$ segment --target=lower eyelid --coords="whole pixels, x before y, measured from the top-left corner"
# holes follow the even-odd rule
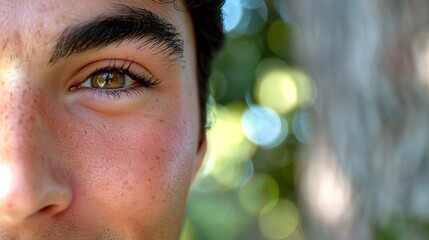
[[[125,97],[129,97],[129,98],[133,97],[140,96],[147,92],[147,88],[140,86],[135,86],[137,87],[132,87],[117,89],[104,89],[92,88],[86,89],[90,91],[92,97],[97,97],[103,99],[109,100],[118,99]]]
[[[141,110],[146,106],[148,106],[150,99],[144,88],[134,88],[123,90],[110,90],[110,91],[95,89],[83,88],[79,90],[67,95],[66,100],[69,110],[77,114],[84,113],[88,111],[96,113],[112,115],[125,114],[134,113]]]

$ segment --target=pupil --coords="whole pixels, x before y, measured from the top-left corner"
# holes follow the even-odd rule
[[[104,73],[102,76],[103,80],[104,78],[105,83],[110,84],[112,83],[113,78],[113,74],[111,73]]]

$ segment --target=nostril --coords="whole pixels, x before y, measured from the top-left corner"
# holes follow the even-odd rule
[[[47,206],[39,210],[39,213],[43,214],[51,212],[53,210],[54,206],[50,205],[52,206]]]
[[[72,189],[66,178],[58,177],[58,173],[51,171],[49,167],[38,168],[39,166],[34,167],[31,163],[33,161],[24,161],[20,158],[16,157],[17,161],[8,161],[7,164],[0,163],[0,224],[17,225],[21,224],[29,219],[33,222],[37,219],[46,219],[57,215],[67,209],[72,200]]]
[[[49,205],[44,207],[39,210],[36,214],[47,215],[54,215],[58,213],[59,212],[61,212],[61,207],[59,205],[51,204],[53,205]]]

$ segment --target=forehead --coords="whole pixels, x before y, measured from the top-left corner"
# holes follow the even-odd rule
[[[177,10],[174,3],[159,3],[153,0],[128,1],[100,0],[47,0],[43,1],[25,0],[2,0],[0,11],[0,30],[2,33],[0,36],[0,64],[4,64],[13,60],[33,59],[39,52],[49,51],[63,31],[68,27],[78,25],[104,14],[112,13],[119,4],[146,9],[152,12],[175,26],[179,29],[186,25],[185,16],[187,11]]]

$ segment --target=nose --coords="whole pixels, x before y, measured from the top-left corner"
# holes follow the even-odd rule
[[[64,211],[69,206],[72,196],[71,189],[61,167],[58,150],[55,146],[52,131],[47,124],[43,115],[43,107],[37,97],[28,91],[18,97],[13,94],[0,100],[0,200],[0,225],[9,226],[18,226],[30,221],[36,221],[52,217]]]

